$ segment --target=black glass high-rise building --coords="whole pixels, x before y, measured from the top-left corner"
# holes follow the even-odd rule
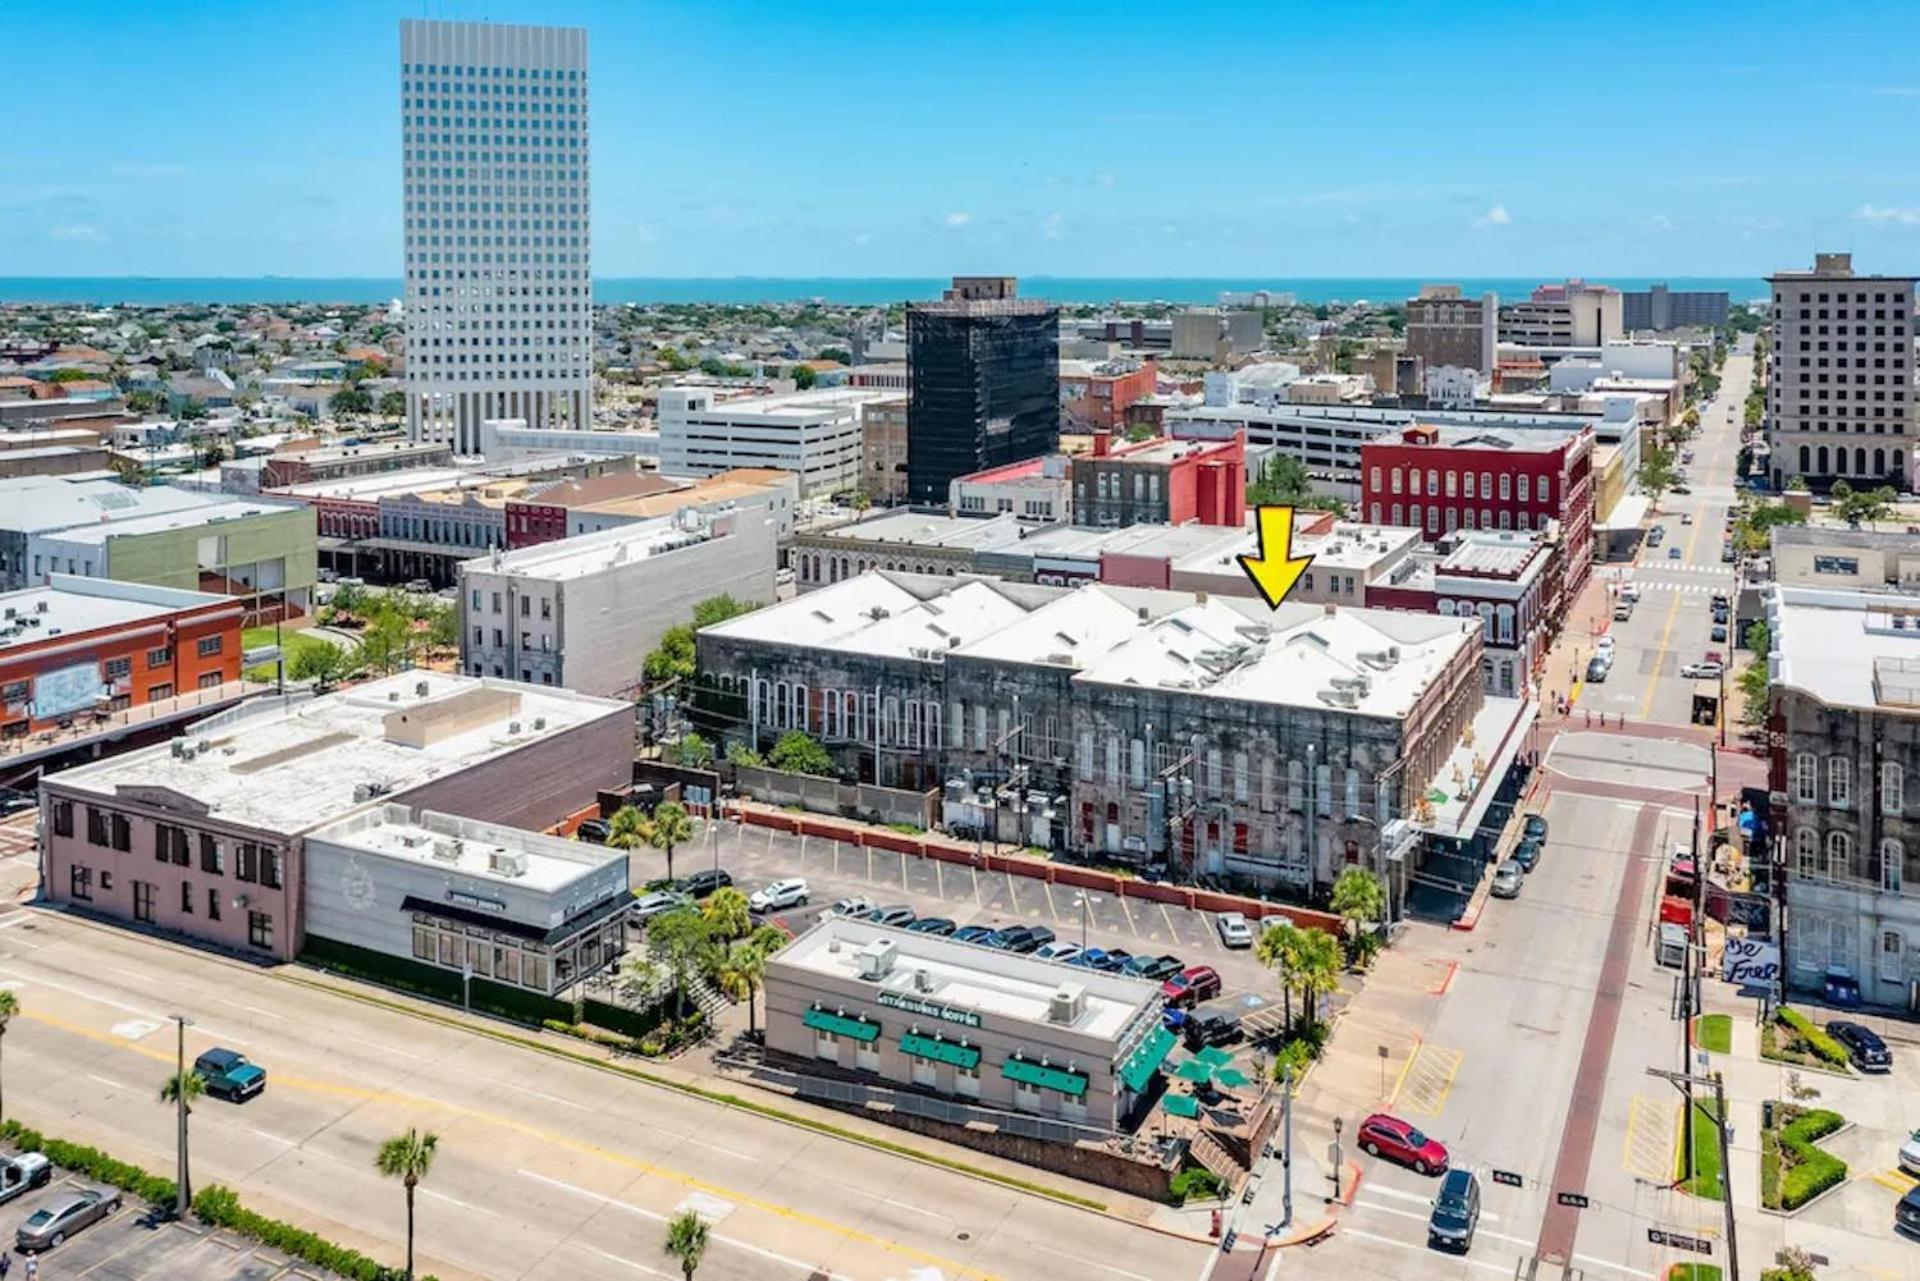
[[[910,394],[908,428],[908,498],[913,503],[945,505],[951,480],[973,472],[1049,453],[1059,448],[1058,309],[1049,303],[1018,298],[1012,277],[957,277],[942,301],[910,306],[907,317]]]

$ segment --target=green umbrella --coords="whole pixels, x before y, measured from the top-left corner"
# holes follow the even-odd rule
[[[1221,1067],[1231,1062],[1233,1057],[1231,1053],[1219,1047],[1209,1046],[1198,1051],[1193,1057],[1213,1067]]]
[[[1204,1083],[1212,1079],[1215,1070],[1213,1066],[1196,1057],[1187,1059],[1176,1067],[1174,1074],[1177,1078],[1196,1083]]]
[[[1226,1067],[1215,1072],[1213,1078],[1216,1084],[1232,1088],[1244,1087],[1250,1084],[1250,1078],[1243,1072],[1236,1068]]]
[[[1182,1094],[1166,1094],[1161,1101],[1162,1109],[1172,1115],[1189,1119],[1197,1117],[1199,1109],[1197,1100],[1191,1096]]]

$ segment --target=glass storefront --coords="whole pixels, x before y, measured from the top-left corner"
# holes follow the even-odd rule
[[[479,926],[455,922],[417,912],[412,914],[412,953],[416,960],[456,971],[468,966],[475,977],[550,994],[616,961],[626,947],[624,916],[587,925],[579,934],[550,944],[529,940]]]

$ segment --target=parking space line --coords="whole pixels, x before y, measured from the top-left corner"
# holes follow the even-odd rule
[[[1464,1052],[1426,1043],[1415,1052],[1413,1064],[1406,1079],[1403,1097],[1399,1101],[1399,1110],[1423,1113],[1430,1116],[1438,1116],[1443,1109],[1464,1058]]]
[[[1178,942],[1178,935],[1170,911],[1167,905],[1163,903],[1158,906],[1167,926],[1170,940]]]
[[[875,883],[875,877],[873,867],[873,846],[866,846],[867,865],[865,879],[870,883]]]
[[[1047,916],[1056,922],[1061,919],[1059,915],[1052,896],[1050,883],[1043,880],[1041,883],[1047,905]]]
[[[1395,1104],[1405,1083],[1408,1074],[1418,1053],[1422,1039],[1416,1036],[1414,1044],[1396,1077],[1394,1087],[1385,1100],[1385,1105],[1389,1110]]]
[[[1636,1095],[1629,1100],[1629,1114],[1623,1144],[1622,1165],[1627,1172],[1653,1183],[1668,1184],[1673,1178],[1678,1107],[1675,1101],[1663,1096]]]
[[[978,872],[977,867],[969,863],[969,871],[973,884],[973,895],[975,899],[977,908],[985,908],[981,895]]]
[[[1137,936],[1139,932],[1132,918],[1129,904],[1126,895],[1120,893],[1117,897],[1129,932]]]
[[[900,882],[904,891],[909,891],[907,868],[907,855],[901,851],[898,855],[899,861]]]
[[[936,887],[937,895],[944,901],[945,897],[944,888],[944,860],[935,859],[934,864],[936,875]]]
[[[1902,1195],[1920,1185],[1920,1180],[1896,1168],[1881,1171],[1872,1175],[1872,1180]]]

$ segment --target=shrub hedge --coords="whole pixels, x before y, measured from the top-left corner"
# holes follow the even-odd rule
[[[1850,1056],[1840,1043],[1800,1012],[1789,1007],[1782,1006],[1779,1012],[1779,1018],[1813,1054],[1826,1063],[1845,1068],[1850,1064]]]
[[[0,1137],[21,1149],[39,1151],[57,1166],[73,1171],[93,1182],[107,1184],[156,1204],[171,1205],[177,1196],[176,1183],[114,1158],[94,1148],[44,1136],[12,1119],[0,1124]]]
[[[1188,1168],[1174,1175],[1170,1182],[1170,1194],[1175,1202],[1183,1203],[1189,1200],[1216,1198],[1224,1193],[1224,1185],[1221,1179],[1210,1170],[1198,1166]]]
[[[1788,1165],[1780,1184],[1781,1208],[1792,1211],[1845,1180],[1849,1169],[1845,1162],[1816,1145],[1818,1140],[1840,1129],[1846,1123],[1840,1114],[1825,1108],[1802,1111],[1780,1130],[1780,1143]]]

